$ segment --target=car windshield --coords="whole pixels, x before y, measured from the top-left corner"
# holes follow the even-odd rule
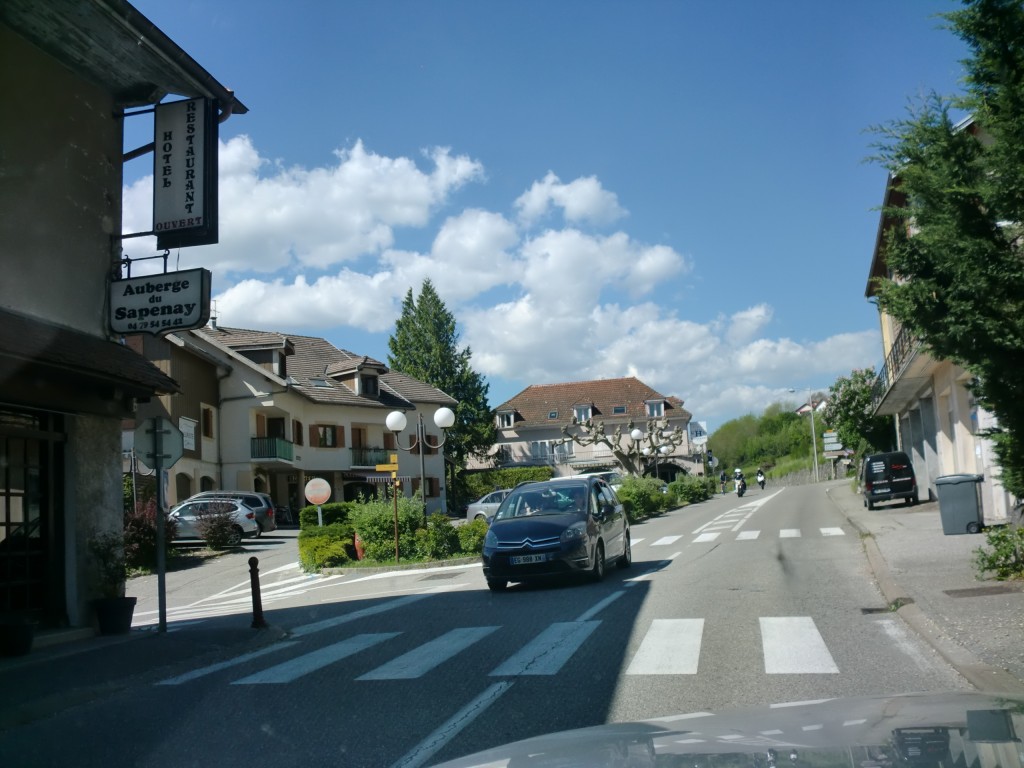
[[[505,520],[515,518],[566,514],[570,513],[585,516],[587,508],[587,486],[581,483],[558,483],[539,488],[528,488],[515,491],[506,498],[495,515],[495,520]]]

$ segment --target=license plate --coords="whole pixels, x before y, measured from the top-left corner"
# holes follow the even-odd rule
[[[879,487],[874,487],[872,492],[877,495],[890,493],[890,487]]]
[[[519,565],[545,562],[547,558],[545,554],[533,554],[531,555],[514,556],[510,557],[510,563],[513,565]]]

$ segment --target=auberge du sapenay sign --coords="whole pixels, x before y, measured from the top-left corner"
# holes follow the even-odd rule
[[[110,327],[115,334],[149,333],[157,336],[172,332],[204,327],[209,319],[211,291],[211,271],[199,268],[190,270],[112,281],[110,287]]]

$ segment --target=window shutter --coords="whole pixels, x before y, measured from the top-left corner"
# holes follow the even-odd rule
[[[319,447],[319,435],[317,427],[314,423],[309,426],[309,443],[310,447]]]
[[[345,447],[345,430],[344,426],[336,426],[336,447]]]
[[[393,433],[389,431],[386,431],[383,438],[384,448],[388,450],[395,450],[396,446],[395,437]]]
[[[292,433],[295,444],[300,446],[303,445],[303,430],[302,423],[297,420],[293,420],[293,424]]]
[[[266,417],[262,414],[256,414],[256,437],[267,437],[266,428]]]

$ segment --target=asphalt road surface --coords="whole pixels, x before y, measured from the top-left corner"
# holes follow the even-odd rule
[[[919,691],[968,690],[969,686],[887,609],[871,578],[859,539],[825,495],[823,486],[774,489],[768,486],[676,511],[632,528],[634,566],[610,570],[603,583],[563,582],[488,592],[478,565],[387,574],[308,577],[284,559],[270,566],[264,602],[269,622],[288,631],[287,636],[256,651],[177,665],[164,676],[0,736],[0,752],[20,756],[24,765],[421,766],[543,733],[623,721],[839,697]],[[204,599],[201,579],[169,597],[172,628],[247,609],[246,577],[233,572],[212,581]]]

